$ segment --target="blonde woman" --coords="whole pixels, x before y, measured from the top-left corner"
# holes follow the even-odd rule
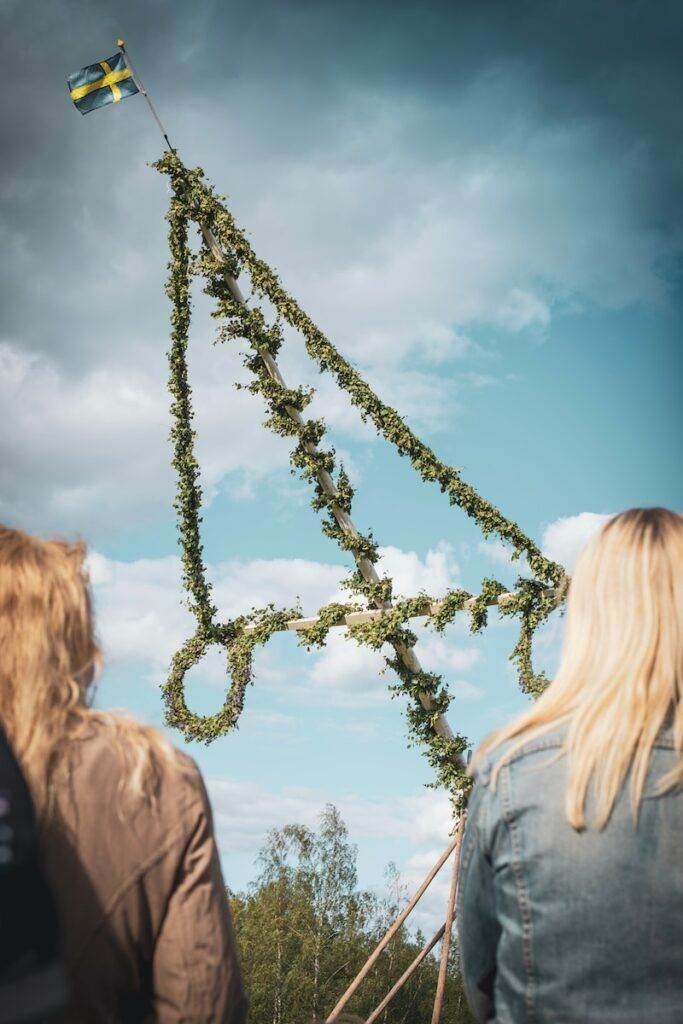
[[[88,703],[99,663],[82,546],[34,538],[17,530],[0,527],[0,722],[26,778],[40,823],[43,864],[57,904],[71,1005],[64,1019],[70,1022],[135,1022],[240,1024],[247,1018],[228,907],[214,840],[210,807],[199,772],[191,760],[175,751],[157,731],[118,715],[94,710]]]
[[[563,653],[556,678],[536,703],[515,721],[494,733],[480,747],[473,762],[475,781],[463,843],[458,904],[462,971],[470,1004],[479,1022],[557,1024],[679,1024],[683,1019],[683,517],[664,509],[635,509],[614,517],[584,548],[570,586]]]

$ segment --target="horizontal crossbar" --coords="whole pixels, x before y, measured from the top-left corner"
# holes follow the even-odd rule
[[[392,613],[392,609],[370,609],[362,611],[351,612],[335,625],[339,628],[353,626],[377,619]],[[321,621],[319,616],[291,619],[282,627],[282,631],[304,631],[315,627]],[[424,611],[417,612],[410,618],[424,618],[436,615],[445,602],[437,600],[426,606]],[[487,601],[489,606],[504,605],[518,596],[515,592],[507,592]],[[463,604],[463,611],[470,610],[475,606],[478,598],[472,597]],[[258,626],[249,624],[245,629],[246,634],[255,631]]]

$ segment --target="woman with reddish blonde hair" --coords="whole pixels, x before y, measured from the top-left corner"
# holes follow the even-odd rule
[[[612,518],[583,550],[570,584],[563,652],[556,678],[527,712],[491,735],[479,748],[472,763],[475,780],[463,842],[458,896],[461,963],[468,999],[479,1021],[547,1024],[679,1024],[683,1019],[683,517],[665,509],[633,509]]]
[[[201,777],[193,761],[170,746],[160,732],[117,714],[95,710],[91,705],[92,688],[100,664],[82,544],[40,540],[18,530],[0,526],[0,722],[27,781],[40,825],[43,866],[56,900],[71,1004],[64,1020],[75,1023],[89,1021],[243,1024],[246,1010],[229,911],[213,833],[211,811]]]

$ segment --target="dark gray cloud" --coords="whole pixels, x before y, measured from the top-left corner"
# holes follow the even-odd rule
[[[485,324],[506,336],[541,336],[556,315],[588,305],[608,307],[667,304],[681,249],[681,70],[683,15],[678,3],[576,2],[367,3],[343,2],[116,3],[61,0],[36,5],[1,0],[3,158],[0,209],[2,320],[0,339],[5,405],[3,507],[11,512],[37,506],[59,519],[89,501],[98,516],[112,506],[112,482],[122,478],[131,503],[168,500],[168,469],[150,466],[166,431],[165,364],[166,337],[164,183],[146,164],[160,154],[161,142],[140,96],[82,118],[68,102],[65,75],[114,51],[115,36],[122,34],[186,161],[201,162],[224,191],[263,255],[279,267],[288,283],[347,351],[374,372],[383,360],[382,386],[393,395],[422,394],[422,406],[438,410],[444,384],[432,367],[466,357],[472,378],[484,379],[469,332]],[[203,403],[211,481],[243,466],[248,435],[257,474],[276,464],[279,450],[257,442],[259,414],[235,402],[224,422],[212,355],[197,354],[194,367]],[[330,399],[326,407],[343,427],[349,416]],[[301,361],[295,350],[290,360],[298,373]]]
[[[159,261],[145,259],[160,250],[165,190],[143,164],[157,154],[160,145],[141,99],[82,118],[68,105],[63,78],[70,70],[112,52],[115,35],[124,33],[182,152],[243,185],[242,175],[230,175],[231,164],[248,158],[254,188],[239,191],[245,209],[272,185],[280,161],[316,161],[341,169],[367,162],[374,147],[368,133],[376,132],[375,161],[397,154],[411,163],[470,162],[513,140],[522,148],[543,128],[563,132],[590,125],[598,148],[613,161],[617,190],[621,165],[638,160],[638,194],[630,183],[628,215],[649,229],[674,236],[680,225],[682,13],[678,3],[593,2],[345,3],[337,2],[117,3],[56,0],[42,5],[5,2],[1,7],[4,85],[2,111],[3,162],[2,213],[6,284],[14,301],[4,303],[6,333],[29,335],[35,344],[70,346],[86,357],[93,340],[82,330],[96,300],[104,319],[118,332],[123,326],[120,292],[96,274],[103,262],[121,260],[128,308],[134,306],[141,331],[151,329],[160,306],[148,299],[159,280]],[[390,124],[381,131],[376,112],[391,98]],[[38,305],[47,322],[30,329]],[[50,312],[39,298],[50,291]]]

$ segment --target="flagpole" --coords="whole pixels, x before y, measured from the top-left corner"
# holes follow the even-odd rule
[[[170,141],[168,135],[160,119],[152,101],[135,70],[125,47],[125,41],[119,38],[116,42],[125,62],[126,66],[130,71],[134,82],[140,92],[144,97],[156,122],[169,149],[173,152],[176,152]]]

